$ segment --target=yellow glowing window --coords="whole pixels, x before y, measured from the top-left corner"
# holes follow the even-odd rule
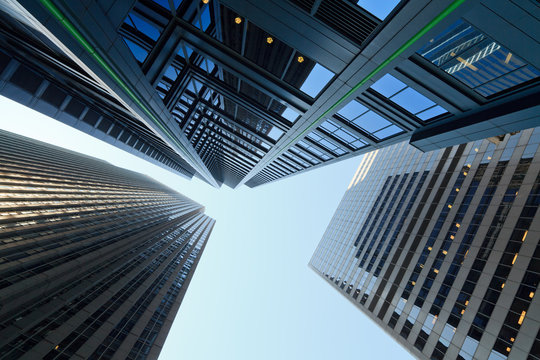
[[[435,274],[436,273],[439,273],[439,270],[438,269],[434,269]]]
[[[522,241],[523,243],[526,238],[528,233],[528,230],[526,230],[522,238]]]
[[[509,52],[506,57],[505,62],[505,64],[508,64],[511,58],[512,58],[512,54],[513,53]]]
[[[465,165],[469,168],[471,168],[471,164],[469,164]]]
[[[511,348],[509,347],[507,347],[506,350],[508,352],[510,352]]]
[[[425,266],[422,264],[420,264],[420,268],[423,268]]]
[[[448,207],[449,208],[451,209],[452,207],[453,206],[449,204]]]
[[[267,41],[268,44],[274,43],[272,42],[274,41],[272,37],[267,37],[266,41]]]
[[[465,305],[466,307],[469,303],[468,299],[465,303]]]
[[[462,172],[464,173],[462,174],[466,176],[468,173],[466,172]]]
[[[458,223],[456,223],[456,227],[459,228],[460,226],[460,224]]]
[[[493,157],[489,156],[487,158],[488,160],[492,160],[490,159]]]
[[[415,281],[413,281],[410,283],[414,286],[416,284]]]
[[[461,314],[464,314],[465,310],[464,308],[462,311],[461,309]]]
[[[529,297],[532,298],[533,298],[535,293],[534,292],[530,292]]]
[[[201,1],[205,4],[208,4],[209,2],[209,0],[203,0]]]
[[[477,152],[480,150],[477,148],[475,148],[474,151]]]
[[[428,247],[428,250],[431,251],[432,249],[432,247]]]
[[[444,250],[441,252],[445,255],[447,255],[447,251],[445,250]]]
[[[302,63],[304,60],[303,56],[298,56],[297,61],[300,63]]]
[[[514,264],[517,258],[518,254],[516,253],[514,256],[513,260],[512,261],[512,266]]]
[[[59,345],[56,345],[54,349],[57,350],[59,349]]]
[[[455,191],[458,192],[460,191],[459,188],[456,188]]]
[[[501,286],[501,288],[504,288],[505,284],[504,282]]]
[[[522,311],[522,312],[518,321],[518,324],[521,325],[523,321],[526,314],[526,311]]]
[[[238,24],[239,24],[243,21],[242,20],[240,17],[236,17],[235,19],[235,23]]]
[[[455,237],[456,236],[452,235],[451,234],[450,239],[455,239]]]

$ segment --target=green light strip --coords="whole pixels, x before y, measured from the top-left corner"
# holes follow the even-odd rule
[[[85,38],[51,1],[52,0],[40,0],[41,4],[54,16],[75,39],[107,73],[117,84],[143,111],[168,137],[172,141],[178,146],[183,153],[193,161],[193,164],[200,172],[204,177],[205,172],[199,166],[196,160],[189,152],[174,136],[149,109],[144,104],[138,97],[97,52]]]
[[[412,37],[395,51],[392,55],[385,60],[365,77],[314,121],[304,130],[289,142],[285,147],[286,149],[295,142],[307,132],[313,129],[313,128],[321,119],[325,117],[337,107],[350,97],[355,92],[375,75],[400,55],[420,38],[424,35],[458,7],[466,0],[456,0],[434,18]],[[273,155],[269,162],[273,160],[283,152]]]

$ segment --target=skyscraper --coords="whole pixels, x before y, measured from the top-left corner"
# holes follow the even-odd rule
[[[158,355],[216,221],[204,215],[204,207],[144,175],[119,168],[99,160],[6,132],[0,132],[0,359],[93,359],[102,358],[155,359]]]
[[[116,1],[6,0],[0,3],[0,93],[148,160],[189,177],[196,176],[213,185],[248,186],[252,187],[406,140],[425,151],[539,126],[540,68],[540,47],[532,30],[540,27],[539,8],[533,1],[427,0],[398,1],[306,0],[138,0]]]
[[[502,136],[423,153],[404,142],[365,155],[310,262],[310,267],[419,359],[519,359],[538,360],[540,356],[540,300],[536,293],[540,279],[540,153],[540,127]]]

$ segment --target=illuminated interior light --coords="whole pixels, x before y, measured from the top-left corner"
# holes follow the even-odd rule
[[[465,310],[466,309],[462,309],[461,312],[462,316],[464,314]]]
[[[420,264],[420,268],[423,268],[425,266],[422,264]]]
[[[517,252],[514,256],[513,260],[512,261],[512,266],[514,264],[517,258],[518,254]]]
[[[447,255],[447,251],[445,250],[444,250],[441,252],[445,255]]]
[[[432,321],[432,324],[435,324],[436,321],[438,317],[439,316],[435,315]]]
[[[201,1],[205,4],[208,4],[209,2],[209,0],[203,0]]]
[[[455,239],[455,237],[456,236],[452,235],[451,234],[450,239],[454,240],[452,239]]]
[[[456,227],[459,228],[460,226],[460,224],[458,223],[456,223]]]
[[[509,52],[506,57],[505,62],[505,64],[508,64],[511,59],[512,55],[512,54],[513,53]]]
[[[57,350],[59,349],[59,345],[56,345],[54,349]]]
[[[274,39],[271,37],[267,37],[266,42],[267,40],[268,45],[269,44],[273,43]]]
[[[487,159],[490,160],[493,158],[490,156],[488,156]]]
[[[460,57],[457,57],[456,59],[467,67],[474,71],[476,71],[479,69],[476,67],[466,60]]]
[[[475,148],[474,151],[477,152],[480,150],[477,148]]]
[[[451,203],[450,205],[449,203],[448,208],[450,208],[451,210],[452,206]]]
[[[410,283],[414,286],[416,284],[415,281],[413,281]]]
[[[512,342],[516,341],[515,340],[515,338],[511,337],[510,340]]]
[[[469,164],[465,165],[469,168],[471,168],[471,164]]]
[[[530,298],[533,298],[535,293],[531,291],[529,295]]]
[[[502,283],[501,288],[502,290],[504,288],[505,284],[506,283]]]
[[[520,326],[523,322],[525,315],[526,315],[526,311],[522,311],[522,312],[518,321],[518,323]]]
[[[439,270],[438,269],[434,269],[435,274],[436,273],[439,273]]]
[[[297,61],[300,63],[302,63],[304,60],[303,56],[298,56]]]
[[[465,305],[466,306],[468,306],[469,302],[469,300],[466,300]]]
[[[463,172],[463,175],[466,176],[469,174],[467,172]]]
[[[458,192],[461,190],[458,188],[456,188],[455,191]]]
[[[450,54],[452,57],[456,55],[455,52],[452,51]]]
[[[235,19],[235,23],[238,24],[239,24],[243,21],[242,20],[240,17],[236,17]]]
[[[508,352],[510,352],[511,348],[510,350],[510,347],[507,347],[506,350]]]
[[[432,247],[428,247],[428,250],[431,251],[432,249]]]

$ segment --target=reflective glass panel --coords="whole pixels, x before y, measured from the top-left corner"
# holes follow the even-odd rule
[[[462,20],[458,20],[443,32],[423,46],[417,53],[434,64],[478,93],[487,97],[539,77],[540,73],[537,69],[526,63],[519,57],[485,35],[469,24]]]

